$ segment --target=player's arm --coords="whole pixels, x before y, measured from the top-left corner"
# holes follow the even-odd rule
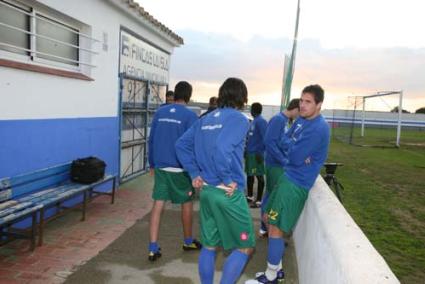
[[[279,146],[280,140],[282,135],[282,131],[280,123],[277,118],[273,117],[270,121],[266,129],[264,140],[265,147],[268,154],[276,158],[277,160],[282,161],[286,158],[285,157],[282,151]]]
[[[154,142],[154,135],[156,130],[157,124],[157,115],[155,114],[153,118],[149,136],[148,143],[148,157],[149,165],[151,169],[154,169],[155,167],[153,159],[154,147],[155,143]]]
[[[200,176],[200,169],[197,163],[195,158],[194,147],[194,137],[195,129],[199,126],[200,121],[198,120],[178,139],[175,145],[176,153],[179,160],[183,167],[189,174],[192,180]]]
[[[297,165],[301,165],[307,163],[311,163],[311,157],[318,149],[323,148],[324,143],[328,143],[329,138],[328,132],[323,127],[312,132],[308,135],[303,135],[302,138],[295,143],[293,145],[288,153],[288,160],[290,160],[292,164]]]
[[[238,115],[231,116],[227,122],[226,121],[221,132],[217,138],[217,152],[213,155],[213,159],[215,166],[218,175],[222,181],[226,186],[232,185],[234,181],[232,180],[231,176],[232,172],[231,163],[231,157],[236,147],[243,143],[248,131],[249,126],[249,122],[244,118]]]

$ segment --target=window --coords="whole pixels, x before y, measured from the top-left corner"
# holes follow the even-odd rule
[[[0,58],[16,60],[17,58],[33,64],[54,66],[62,69],[87,73],[88,67],[95,67],[90,64],[91,58],[91,54],[98,54],[91,49],[92,42],[99,42],[85,34],[81,33],[82,28],[89,30],[88,26],[75,21],[63,15],[58,16],[57,12],[50,11],[44,7],[37,7],[35,3],[33,7],[26,6],[15,0],[0,0]]]
[[[66,26],[51,20],[50,21],[45,17],[39,15],[36,19],[36,33],[42,37],[37,38],[36,43],[36,50],[41,53],[36,55],[38,57],[50,60],[78,66],[79,56],[79,47],[78,49],[79,41],[78,30]]]
[[[20,29],[26,31],[30,30],[30,17],[24,13],[30,10],[26,10],[21,7],[9,4],[7,6],[5,1],[1,1],[0,12],[0,38],[1,40],[0,49],[15,53],[26,55],[30,54],[26,50],[30,49],[30,38],[28,34],[27,34],[16,29]]]

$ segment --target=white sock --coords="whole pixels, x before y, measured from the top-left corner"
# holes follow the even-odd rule
[[[282,269],[282,261],[280,261],[278,265],[278,271]]]
[[[267,268],[265,274],[268,280],[272,281],[273,280],[277,278],[277,273],[278,271],[281,267],[281,261],[279,264],[275,265],[271,264],[267,262]]]

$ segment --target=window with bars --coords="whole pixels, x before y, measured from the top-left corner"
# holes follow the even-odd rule
[[[13,0],[0,0],[0,52],[0,58],[4,58],[8,59],[9,54],[14,55],[13,59],[16,59],[16,55],[23,57],[39,64],[51,65],[76,71],[81,71],[81,67],[96,67],[86,60],[91,58],[90,54],[97,54],[90,48],[92,42],[96,40],[81,32],[77,25],[73,26],[68,23],[62,22],[55,17],[50,17],[46,10],[38,11],[37,8],[28,6]],[[88,48],[81,47],[83,40]]]

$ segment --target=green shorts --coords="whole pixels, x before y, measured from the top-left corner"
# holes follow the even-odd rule
[[[164,201],[171,200],[172,203],[179,204],[185,203],[192,200],[194,195],[194,191],[191,180],[189,176],[186,172],[170,172],[159,169],[155,169],[154,186],[152,197],[155,200],[162,200]]]
[[[281,176],[283,175],[284,171],[282,167],[272,166],[266,166],[266,190],[270,195],[275,187],[276,187]]]
[[[256,154],[248,154],[246,155],[245,164],[245,171],[248,176],[260,176],[264,175],[265,171],[264,158],[263,161],[264,162],[258,163],[256,159]]]
[[[305,189],[296,185],[287,179],[286,175],[282,175],[276,187],[270,195],[266,209],[268,217],[268,223],[276,226],[285,233],[291,233],[301,214],[308,196],[308,191]]]
[[[236,190],[231,197],[225,196],[225,190],[208,185],[203,187],[200,193],[200,213],[201,243],[207,247],[222,247],[226,250],[241,248],[250,248],[255,247],[255,237],[252,219],[245,196],[242,192]]]

